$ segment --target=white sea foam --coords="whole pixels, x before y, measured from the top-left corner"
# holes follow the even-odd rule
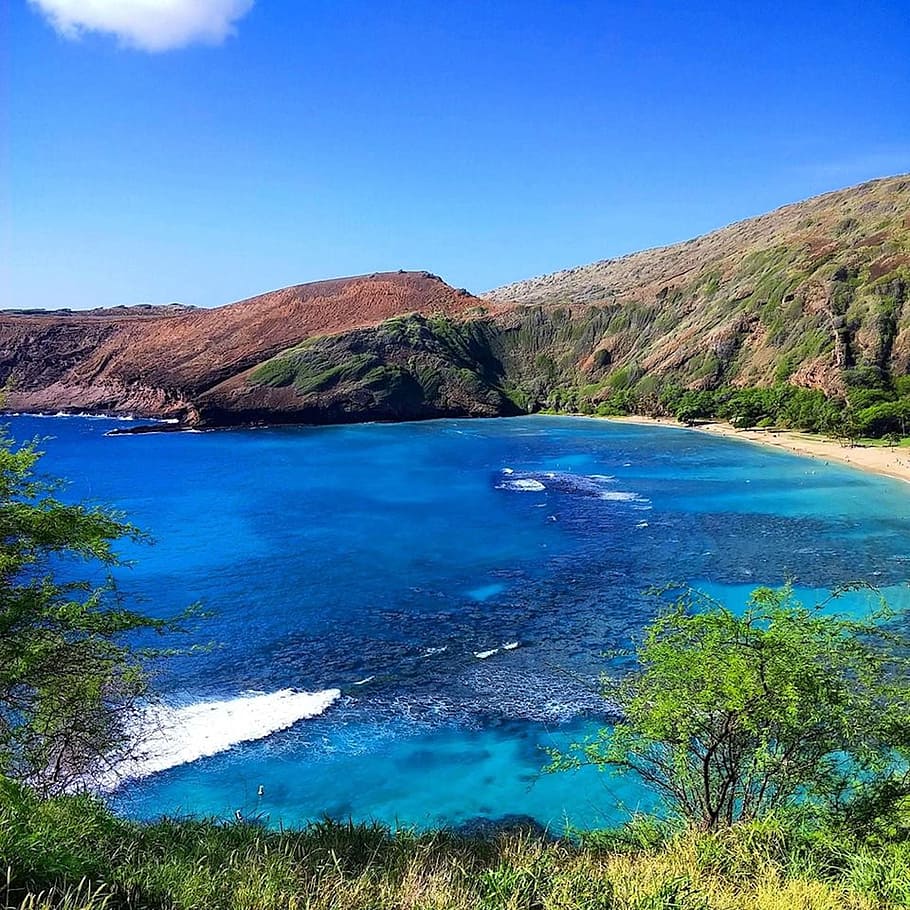
[[[538,492],[543,491],[547,488],[544,484],[537,480],[529,478],[505,481],[497,486],[501,489],[511,490],[525,492]]]
[[[649,523],[646,521],[641,521],[636,524],[636,528],[642,529],[645,528],[649,527]]]
[[[474,652],[474,657],[482,660],[486,659],[494,655],[499,652],[500,648],[495,648],[484,651]]]
[[[357,686],[361,686],[366,684],[370,682],[375,679],[375,675],[371,675],[361,680],[354,682],[353,685]]]
[[[101,413],[59,411],[54,413],[46,412],[8,412],[6,416],[17,417],[42,418],[50,418],[54,419],[69,418],[92,419],[122,421],[133,421],[137,419],[134,415],[105,414]],[[147,418],[151,422],[169,422],[154,419],[156,418]]]
[[[332,689],[316,692],[298,692],[288,688],[271,693],[247,694],[232,699],[204,701],[182,706],[157,705],[147,708],[131,731],[137,745],[137,757],[122,762],[99,782],[103,789],[113,789],[124,780],[142,778],[225,751],[240,743],[263,739],[275,733],[289,728],[301,720],[318,716],[328,709],[341,695],[340,690]]]
[[[425,650],[423,656],[428,657],[437,654],[446,652],[448,648],[447,644],[442,646],[429,647]]]
[[[616,478],[612,475],[602,474],[583,475],[565,471],[513,472],[510,468],[502,471],[508,476],[497,484],[497,489],[534,492],[546,490],[556,493],[569,494],[586,497],[610,499],[622,499],[631,498],[636,494],[623,494],[615,495],[609,491],[605,491],[605,486],[615,482]]]
[[[645,500],[636,493],[625,491],[604,491],[599,494],[599,498],[603,500],[616,501],[641,502]]]

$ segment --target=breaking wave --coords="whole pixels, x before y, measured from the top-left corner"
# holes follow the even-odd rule
[[[599,499],[610,501],[644,502],[648,501],[636,493],[625,491],[604,491],[597,495]]]
[[[42,418],[51,418],[55,419],[68,418],[90,419],[124,421],[133,421],[137,419],[134,415],[113,415],[85,412],[76,412],[58,411],[56,412],[8,412],[6,416],[15,417]]]
[[[609,501],[646,503],[650,501],[636,492],[605,489],[616,481],[615,476],[602,474],[580,475],[562,471],[515,472],[512,468],[504,468],[501,473],[506,477],[496,484],[497,489],[527,492],[539,492],[547,490]]]
[[[115,414],[88,412],[78,412],[66,411],[48,412],[40,411],[38,412],[5,412],[5,416],[14,417],[62,419],[60,418],[76,418],[86,420],[100,420],[126,422],[131,422],[139,420],[150,423],[179,424],[179,418],[165,418],[141,417],[131,414]]]
[[[498,485],[498,489],[503,489],[527,492],[538,492],[546,490],[545,484],[533,478],[524,478],[522,479],[508,480],[504,481]]]
[[[474,653],[474,657],[482,660],[490,657],[498,653],[500,649],[498,647],[487,650],[476,652],[472,652]]]
[[[289,728],[301,720],[321,715],[342,695],[339,689],[331,689],[311,693],[284,689],[270,693],[249,693],[233,699],[204,701],[182,706],[157,705],[148,707],[134,725],[132,736],[137,745],[137,755],[120,763],[100,781],[101,788],[111,790],[126,780],[144,778],[166,770],[226,751],[241,743],[263,739],[275,733]]]

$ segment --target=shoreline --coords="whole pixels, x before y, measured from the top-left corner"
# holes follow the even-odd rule
[[[786,451],[792,454],[833,462],[862,471],[888,477],[910,483],[910,447],[850,446],[829,438],[798,431],[767,428],[738,429],[727,423],[712,421],[689,425],[675,419],[640,416],[601,416],[580,414],[540,415],[543,416],[568,416],[648,426],[662,426],[704,433]],[[46,412],[5,412],[2,417],[77,417],[88,418],[101,417],[127,422],[147,420],[151,423],[140,423],[136,426],[118,427],[108,431],[105,436],[131,436],[151,433],[204,432],[220,430],[260,428],[264,426],[331,426],[339,424],[300,424],[281,422],[270,424],[256,424],[195,428],[166,418],[150,418],[86,412],[58,412],[54,413]],[[452,418],[428,418],[432,420]],[[410,421],[388,421],[394,423]]]
[[[649,426],[665,426],[705,433],[786,451],[792,454],[833,462],[866,472],[890,477],[910,483],[910,448],[879,446],[849,446],[829,438],[792,430],[763,429],[759,428],[738,429],[729,424],[715,421],[692,425],[686,425],[672,418],[654,418],[634,416],[619,416],[600,419]]]

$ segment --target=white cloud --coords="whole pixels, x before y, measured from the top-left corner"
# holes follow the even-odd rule
[[[48,20],[59,33],[68,38],[77,38],[83,32],[94,31],[115,35],[123,44],[153,52],[163,51],[198,42],[217,44],[234,32],[234,24],[251,9],[255,0],[29,0]]]

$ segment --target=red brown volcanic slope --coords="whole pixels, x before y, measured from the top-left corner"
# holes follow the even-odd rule
[[[196,415],[195,399],[206,391],[306,339],[375,325],[393,316],[408,313],[457,315],[483,303],[465,291],[455,290],[427,272],[399,272],[324,281],[287,288],[214,309],[189,309],[181,307],[123,308],[82,312],[0,312],[0,381],[7,382],[6,408],[13,410],[87,410],[180,418],[192,422]]]

